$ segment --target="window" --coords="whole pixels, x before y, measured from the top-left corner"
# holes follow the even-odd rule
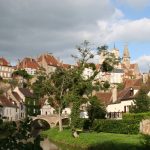
[[[124,111],[126,114],[126,106],[124,106]]]

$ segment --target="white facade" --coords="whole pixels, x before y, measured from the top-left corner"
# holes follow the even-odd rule
[[[19,119],[24,119],[26,116],[26,109],[25,105],[22,101],[22,100],[15,99],[17,98],[13,96],[15,95],[13,95],[11,90],[10,90],[6,93],[10,96],[8,97],[11,98],[16,104],[19,110],[18,120]]]
[[[0,76],[3,78],[7,78],[5,79],[10,78],[11,78],[12,74],[14,70],[11,66],[1,66],[0,64]]]
[[[129,112],[129,107],[135,105],[133,100],[124,100],[126,101],[122,101],[119,103],[113,104],[109,104],[106,108],[106,109],[108,113],[111,112]]]
[[[62,110],[62,114],[65,115],[70,115],[71,113],[71,108],[66,108]]]
[[[27,72],[29,75],[35,75],[37,70],[33,68],[24,68]]]
[[[110,83],[122,83],[123,81],[123,73],[111,73],[110,78]]]
[[[5,118],[4,121],[6,120],[7,121],[14,121],[19,120],[19,109],[16,107],[12,107],[4,106],[3,109],[2,116]]]
[[[48,102],[48,100],[46,100],[44,104],[40,110],[41,111],[41,115],[51,115],[55,113],[55,109],[53,107],[52,108]]]

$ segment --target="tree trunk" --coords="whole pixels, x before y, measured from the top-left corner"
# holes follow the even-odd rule
[[[61,112],[61,108],[59,106],[59,131],[61,132],[63,129],[62,125]]]

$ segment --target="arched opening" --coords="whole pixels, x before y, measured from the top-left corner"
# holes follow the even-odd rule
[[[50,124],[48,123],[49,122],[43,119],[36,119],[32,121],[32,127],[36,128],[49,129],[50,128]]]
[[[67,127],[70,126],[70,119],[68,118],[63,118],[62,121],[62,125],[63,127]],[[59,120],[56,125],[57,126],[59,126]]]
[[[31,133],[34,137],[38,135],[42,130],[46,130],[50,128],[51,128],[50,125],[46,120],[42,119],[36,119],[32,121],[32,132]]]

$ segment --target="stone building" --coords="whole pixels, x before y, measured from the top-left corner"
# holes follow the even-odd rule
[[[12,66],[10,64],[5,58],[1,57],[0,58],[0,77],[4,78],[5,79],[10,79],[12,76],[12,74],[14,70]]]

